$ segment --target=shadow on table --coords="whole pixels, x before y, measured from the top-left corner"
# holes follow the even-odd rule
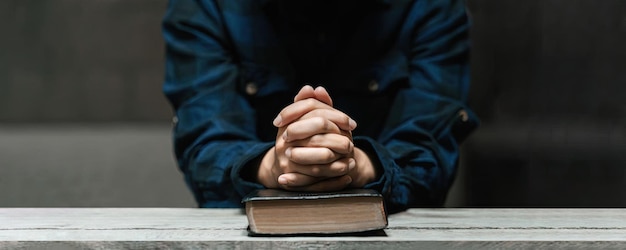
[[[386,237],[388,236],[383,229],[367,231],[362,232],[346,233],[335,233],[327,234],[317,233],[295,234],[260,234],[252,232],[248,229],[248,236],[253,237],[300,237],[304,236],[315,237]]]

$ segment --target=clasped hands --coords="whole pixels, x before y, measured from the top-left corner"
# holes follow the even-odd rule
[[[294,98],[294,103],[284,108],[278,115],[273,123],[278,129],[275,145],[263,156],[256,179],[267,188],[279,188],[295,191],[308,191],[312,192],[335,191],[350,187],[356,188],[361,187],[378,178],[376,169],[365,152],[355,146],[352,140],[352,132],[357,126],[356,122],[347,115],[333,107],[332,99],[326,90],[322,87],[313,88],[307,85],[302,88]]]

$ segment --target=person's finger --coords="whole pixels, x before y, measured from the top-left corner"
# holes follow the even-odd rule
[[[335,161],[347,155],[337,153],[330,149],[325,147],[289,147],[287,155],[288,159],[298,164],[306,165],[317,164],[327,164]]]
[[[325,164],[330,163],[342,157],[342,155],[338,154],[331,150],[327,148],[323,147],[291,147],[287,156],[290,160],[296,163],[305,165],[316,164]]]
[[[310,185],[320,181],[324,179],[323,177],[314,177],[299,173],[284,173],[279,176],[277,181],[279,185],[280,186],[284,188],[289,187],[302,187]]]
[[[314,177],[323,177],[327,178],[339,176],[347,174],[351,171],[356,167],[356,161],[352,158],[344,157],[330,163],[326,164],[322,164],[302,165],[291,161],[290,170],[286,173],[293,172],[303,174]]]
[[[277,176],[283,173],[296,172],[314,176],[320,176],[331,177],[346,174],[356,166],[354,160],[351,160],[353,156],[353,152],[345,154],[337,153],[328,148],[322,147],[298,147],[294,146],[290,143],[285,143],[282,139],[278,139],[274,148],[274,166],[272,169],[274,175]]]
[[[309,98],[316,98],[316,94],[314,88],[309,85],[304,85],[296,95],[294,98],[294,102],[295,102]]]
[[[292,191],[315,192],[325,192],[336,191],[341,190],[347,187],[352,181],[351,177],[347,175],[321,180],[308,185],[300,186],[283,185],[279,185],[284,189]],[[283,176],[281,175],[279,179]]]
[[[333,103],[331,98],[329,94],[325,88],[321,86],[319,86],[314,89],[314,94],[316,99],[321,101],[329,105],[329,106],[333,106]]]
[[[317,134],[307,138],[290,142],[289,141],[289,146],[294,147],[321,147],[326,148],[335,152],[342,155],[351,154],[354,148],[354,145],[349,134],[344,134],[347,131],[343,131],[344,133],[340,134],[329,133],[323,134]]]
[[[294,102],[295,102],[306,99],[307,98],[314,98],[330,106],[332,106],[333,105],[332,100],[330,96],[324,87],[320,86],[319,86],[314,89],[309,85],[306,85],[302,87],[298,93],[294,98]]]
[[[343,130],[349,131],[353,130],[357,127],[357,123],[347,115],[339,110],[333,109],[315,109],[301,116],[300,119],[307,119],[313,117],[322,117],[327,119],[333,122]]]
[[[296,102],[285,107],[281,111],[273,121],[274,126],[281,127],[294,121],[298,119],[305,114],[313,110],[318,109],[333,109],[332,107],[314,98],[308,98]]]
[[[341,134],[341,130],[336,124],[329,120],[325,119],[321,117],[312,117],[312,118],[301,120],[296,121],[290,124],[286,127],[285,131],[282,135],[282,139],[287,142],[298,140],[310,137],[314,135],[319,134],[330,133]]]

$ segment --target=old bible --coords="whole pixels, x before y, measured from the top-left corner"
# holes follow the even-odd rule
[[[274,189],[263,189],[252,192],[241,201],[245,203],[245,209],[249,225],[249,230],[254,234],[333,234],[365,232],[383,229],[387,226],[387,218],[382,195],[373,190],[365,189],[353,189],[335,192],[317,193],[308,193],[292,192]]]

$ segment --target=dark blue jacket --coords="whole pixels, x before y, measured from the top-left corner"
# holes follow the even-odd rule
[[[385,197],[387,207],[392,212],[411,207],[441,205],[454,178],[459,157],[459,144],[477,124],[477,119],[466,105],[469,82],[468,59],[468,21],[463,0],[356,0],[352,1],[294,0],[171,0],[162,26],[167,47],[166,77],[163,89],[176,112],[174,135],[175,154],[188,184],[201,207],[239,207],[241,198],[252,190],[263,187],[248,176],[265,152],[274,145],[277,130],[271,123],[279,111],[293,101],[293,97],[304,84],[327,87],[336,107],[357,121],[359,127],[353,132],[355,145],[363,150],[385,170],[381,178],[366,186],[379,190]]]

